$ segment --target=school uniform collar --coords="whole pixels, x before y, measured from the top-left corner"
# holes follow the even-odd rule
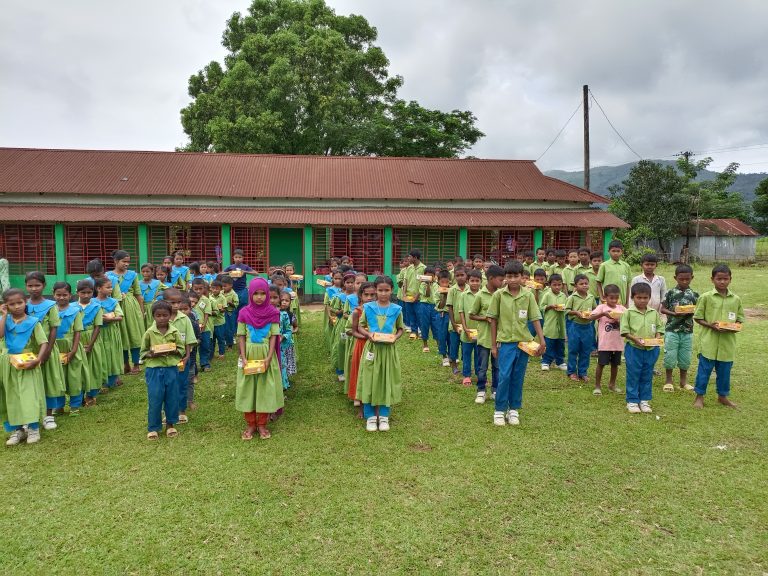
[[[478,294],[481,293],[485,293],[492,296],[495,292],[490,292],[487,288],[487,286],[483,286],[478,292]],[[498,291],[498,290],[499,289],[495,290]]]
[[[646,307],[646,310],[644,311],[637,309],[634,303],[631,303],[629,307],[626,309],[629,311],[634,311],[642,315],[645,315],[650,312],[654,311],[656,310],[650,307],[650,306]]]
[[[730,288],[727,288],[727,292],[725,296],[724,296],[716,289],[712,290],[713,294],[722,298],[728,298],[735,295],[731,290]]]
[[[527,294],[531,293],[532,292],[527,292],[525,291],[523,286],[519,286],[519,291],[517,295],[513,295],[508,289],[508,287],[504,287],[501,291],[503,294],[509,297],[516,299],[523,297]]]
[[[175,332],[178,332],[178,329],[172,324],[169,319],[169,324],[168,329],[165,334],[159,331],[154,321],[148,330],[154,333],[164,337]]]

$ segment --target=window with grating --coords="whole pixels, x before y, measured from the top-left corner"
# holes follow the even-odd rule
[[[520,230],[514,229],[512,230],[501,230],[499,233],[499,244],[497,253],[492,254],[492,259],[502,266],[511,260],[515,260],[520,253],[533,249],[534,230]]]
[[[111,255],[115,250],[121,249],[127,251],[132,257],[132,266],[137,267],[141,265],[138,261],[138,230],[136,226],[121,226],[74,225],[65,227],[66,259],[67,263],[66,270],[67,274],[86,274],[86,264],[93,259],[99,259],[107,270],[112,269],[113,263]]]
[[[241,249],[244,253],[244,262],[258,271],[263,272],[267,270],[268,264],[268,229],[264,227],[232,226],[231,231],[231,243],[232,249]]]
[[[348,231],[349,242],[346,254],[352,258],[355,270],[371,275],[379,275],[383,274],[383,229],[379,228],[354,228]]]
[[[9,274],[14,275],[22,275],[29,271],[39,271],[51,275],[56,273],[56,265],[54,225],[0,224],[0,256],[9,261]]]
[[[603,231],[598,229],[594,230],[585,230],[585,246],[589,247],[592,252],[603,252]]]
[[[544,243],[547,248],[551,248],[557,250],[562,249],[567,250],[580,247],[581,235],[579,230],[544,230]]]
[[[166,255],[172,255],[176,252],[182,252],[187,262],[214,260],[221,263],[221,226],[175,225],[171,226],[148,226],[148,234],[149,254],[151,262],[159,264]]]
[[[331,256],[330,250],[331,246],[330,241],[330,228],[319,228],[315,227],[313,230],[313,249],[312,253],[313,271],[317,274],[326,274],[329,272],[328,261]]]
[[[393,266],[398,267],[400,263],[414,247],[422,251],[422,261],[430,265],[437,261],[453,260],[458,254],[458,230],[454,229],[397,229],[393,229]]]
[[[488,259],[492,258],[493,254],[498,254],[499,240],[499,234],[498,230],[468,230],[468,253],[464,257],[471,260],[475,255],[480,254],[484,259]]]

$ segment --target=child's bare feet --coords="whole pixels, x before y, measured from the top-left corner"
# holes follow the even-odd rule
[[[702,395],[697,395],[695,400],[692,406],[696,409],[702,409],[704,406],[704,396]]]
[[[718,396],[718,402],[723,405],[732,408],[737,408],[737,405],[730,400],[727,396]]]

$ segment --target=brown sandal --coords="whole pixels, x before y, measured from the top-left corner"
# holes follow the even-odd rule
[[[166,430],[166,435],[168,438],[172,438],[178,436],[178,431],[173,427],[168,427]]]
[[[252,440],[253,438],[253,433],[250,429],[246,429],[246,430],[242,432],[241,437],[242,440]]]
[[[147,439],[150,440],[157,440],[159,437],[158,432],[154,431],[152,431],[147,434]]]
[[[271,433],[266,427],[262,427],[258,429],[260,439],[264,440],[272,438],[271,437]]]

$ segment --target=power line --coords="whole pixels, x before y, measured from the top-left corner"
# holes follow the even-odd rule
[[[549,150],[554,144],[563,132],[577,112],[578,112],[582,105],[581,100],[579,100],[579,103],[576,108],[565,123],[557,134],[552,141],[542,153],[536,160],[537,163]]]
[[[608,117],[604,110],[590,89],[589,92],[593,100],[605,118],[608,123],[620,139],[624,144],[638,159],[643,160],[642,156],[639,155],[628,143],[622,135],[621,135]]]

